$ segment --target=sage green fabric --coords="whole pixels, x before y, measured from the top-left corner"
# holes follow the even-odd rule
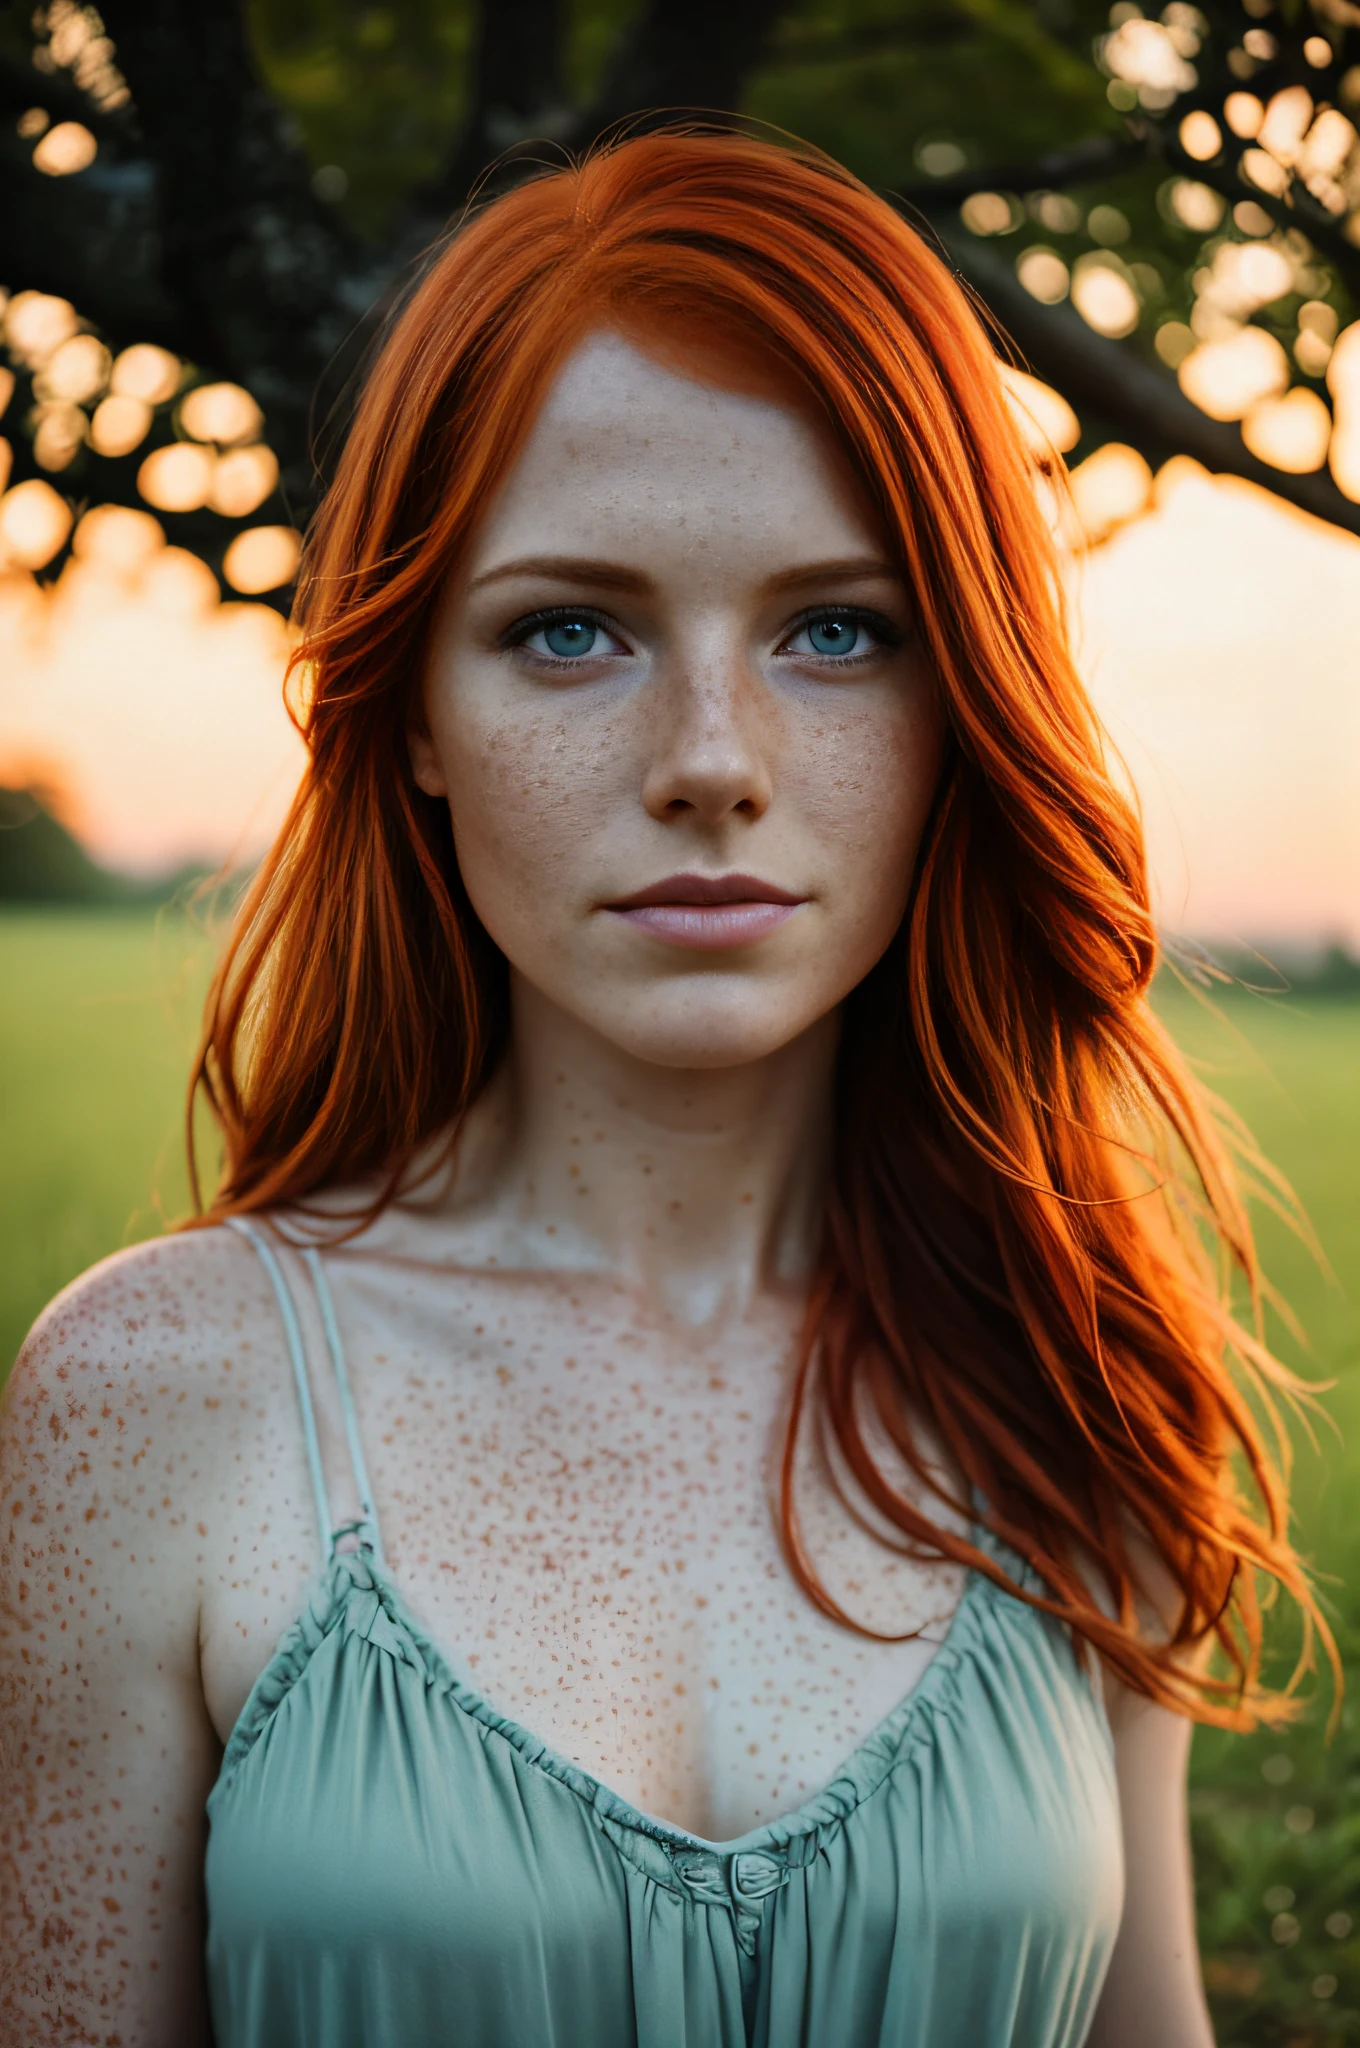
[[[543,1745],[458,1680],[388,1580],[375,1546],[334,1554],[307,1608],[257,1681],[230,1741],[209,1804],[207,1963],[216,2048],[1004,2048],[1074,2048],[1085,2039],[1121,1916],[1123,1870],[1111,1741],[1102,1705],[1063,1628],[975,1574],[924,1677],[818,1795],[793,1814],[728,1843],[709,1843],[651,1819]]]

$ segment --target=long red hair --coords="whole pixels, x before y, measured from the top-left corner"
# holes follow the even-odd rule
[[[405,744],[435,607],[450,569],[515,456],[553,372],[588,330],[607,324],[672,349],[677,333],[726,335],[799,384],[830,426],[904,568],[936,676],[950,738],[907,914],[889,951],[848,1004],[838,1085],[837,1148],[785,1470],[783,1529],[791,1565],[813,1600],[839,1615],[802,1544],[790,1480],[792,1439],[810,1394],[857,1484],[922,1554],[951,1557],[1012,1585],[994,1560],[897,1493],[875,1464],[862,1433],[866,1398],[930,1488],[912,1420],[924,1422],[994,1529],[1040,1576],[1010,1589],[1060,1617],[1134,1688],[1204,1719],[1240,1726],[1288,1704],[1262,1687],[1258,1579],[1267,1574],[1317,1613],[1288,1536],[1284,1483],[1250,1397],[1288,1378],[1229,1312],[1223,1269],[1258,1287],[1251,1236],[1226,1147],[1146,998],[1157,955],[1139,821],[1111,778],[1065,634],[1054,549],[988,338],[957,279],[888,205],[823,158],[738,137],[667,132],[634,138],[532,180],[474,213],[433,259],[379,352],[305,552],[293,683],[311,760],[289,817],[241,912],[212,990],[196,1078],[220,1124],[226,1160],[206,1221],[369,1181],[379,1208],[430,1142],[453,1132],[505,1047],[505,968],[461,889],[447,809],[414,786]],[[1185,1652],[1215,1636],[1225,1655],[1214,1672]],[[1151,1576],[1165,1631],[1139,1617]]]

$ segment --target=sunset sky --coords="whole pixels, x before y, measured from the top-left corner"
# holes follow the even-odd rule
[[[1083,671],[1143,802],[1163,923],[1171,929],[1213,941],[1360,938],[1360,541],[1310,520],[1250,486],[1212,478],[1181,459],[1161,472],[1155,511],[1120,532],[1080,566],[1077,604]],[[282,813],[300,766],[301,748],[280,704],[285,627],[263,606],[213,603],[202,567],[170,549],[141,584],[126,584],[82,563],[44,600],[20,579],[0,579],[0,779],[44,776],[64,789],[70,819],[100,859],[140,869],[257,853]]]

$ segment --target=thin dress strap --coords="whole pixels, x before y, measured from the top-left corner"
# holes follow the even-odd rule
[[[314,1493],[323,1566],[329,1564],[333,1549],[331,1513],[326,1489],[314,1409],[296,1304],[282,1267],[272,1247],[255,1225],[243,1216],[230,1216],[223,1220],[253,1246],[271,1280],[282,1317],[301,1414],[307,1456]]]
[[[360,1521],[353,1526],[363,1548],[370,1550],[381,1564],[383,1560],[381,1539],[348,1376],[330,1289],[319,1254],[314,1247],[306,1247],[301,1254],[313,1280],[340,1400],[343,1422],[360,1509]],[[350,1533],[349,1527],[334,1534]]]

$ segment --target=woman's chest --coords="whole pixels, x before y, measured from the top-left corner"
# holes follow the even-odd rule
[[[961,1574],[895,1556],[837,1500],[809,1439],[798,1462],[796,1491],[806,1546],[830,1594],[869,1627],[884,1633],[925,1630],[905,1641],[878,1643],[823,1616],[794,1577],[780,1537],[774,1476],[786,1421],[790,1365],[788,1330],[756,1326],[711,1347],[651,1332],[607,1300],[472,1298],[451,1314],[393,1314],[391,1303],[359,1288],[341,1292],[360,1426],[391,1576],[453,1668],[502,1712],[641,1808],[711,1838],[730,1838],[803,1802],[919,1679],[959,1595]],[[260,1666],[280,1576],[265,1564],[219,1589],[203,1661],[214,1718],[225,1733]],[[319,1405],[324,1460],[347,1519],[342,1434],[324,1399]]]

